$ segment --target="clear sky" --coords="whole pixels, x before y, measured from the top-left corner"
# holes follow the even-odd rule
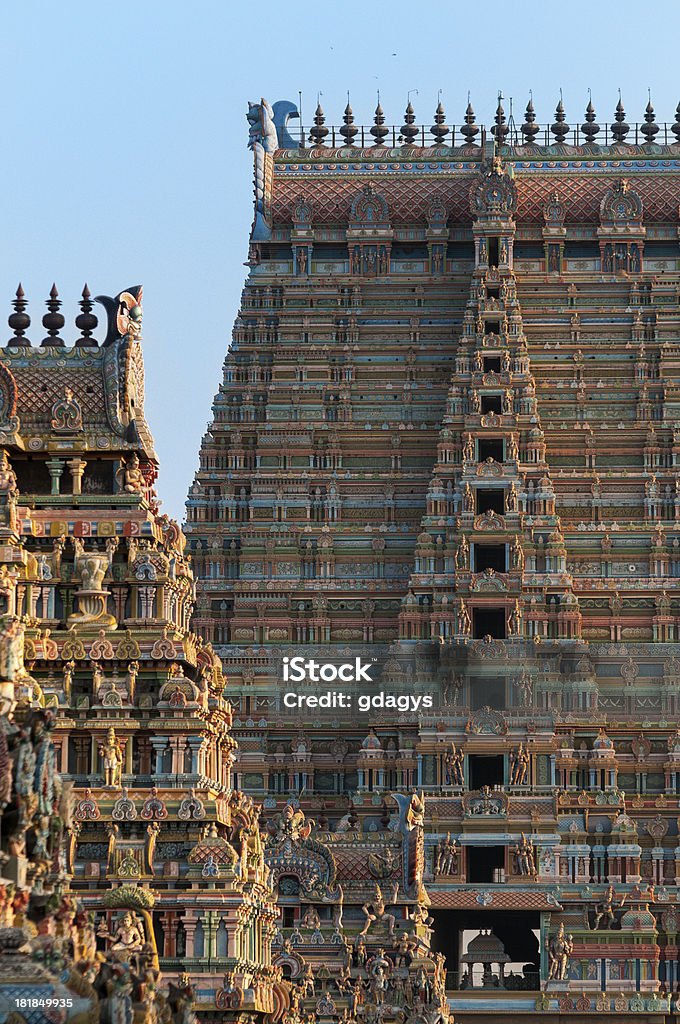
[[[165,510],[180,520],[240,298],[252,211],[252,166],[245,115],[248,100],[302,97],[304,121],[309,125],[319,90],[329,123],[339,123],[349,89],[357,123],[369,123],[379,89],[388,124],[400,123],[410,89],[418,123],[430,124],[440,88],[450,123],[460,124],[469,91],[480,122],[491,119],[499,89],[512,98],[518,123],[532,88],[538,121],[550,121],[562,88],[568,122],[581,122],[590,86],[600,123],[611,122],[620,87],[629,122],[641,120],[650,87],[659,120],[672,120],[680,92],[677,70],[678,0],[540,2],[433,3],[307,0],[236,2],[232,0],[88,0],[7,0],[2,4],[0,44],[3,149],[1,179],[0,290],[7,316],[18,280],[23,281],[34,322],[29,335],[35,344],[45,335],[39,322],[53,279],[63,297],[67,339],[84,281],[94,294],[113,294],[133,284],[144,284],[144,345],[147,373],[147,413],[161,460],[159,491]]]

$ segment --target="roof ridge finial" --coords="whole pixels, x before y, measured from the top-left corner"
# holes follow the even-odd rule
[[[648,89],[648,102],[645,110],[644,119],[645,123],[641,125],[640,132],[644,136],[646,144],[652,144],[659,131],[659,127],[656,123],[654,108],[651,101],[651,89]]]
[[[536,123],[536,116],[533,103],[533,97],[532,90],[530,90],[530,97],[525,110],[525,120],[520,129],[523,139],[523,143],[527,145],[534,145],[535,138],[540,130]]]
[[[419,94],[417,89],[408,90],[407,97],[407,105],[405,110],[404,123],[401,129],[401,135],[403,139],[403,145],[413,145],[415,139],[420,130],[415,125],[415,116],[414,109],[411,102],[411,93]]]
[[[589,87],[588,92],[589,98],[585,113],[585,121],[581,126],[581,131],[585,138],[587,145],[594,145],[596,135],[601,131],[600,127],[596,122],[596,113],[592,101],[592,93]]]
[[[309,136],[314,146],[323,146],[325,137],[329,134],[329,129],[325,127],[325,115],[320,102],[322,92],[318,90],[317,97],[317,104],[314,116],[314,125],[309,132]]]
[[[470,93],[468,90],[468,100],[464,119],[464,123],[461,127],[460,131],[465,140],[466,145],[474,145],[475,136],[479,133],[479,128],[475,123],[475,113],[470,100]]]
[[[350,94],[348,89],[347,94],[347,103],[343,117],[343,125],[339,131],[340,135],[344,138],[344,145],[349,146],[353,146],[355,137],[359,129],[354,124],[354,118],[352,109],[350,103]]]
[[[619,99],[616,107],[615,120],[610,127],[614,139],[617,144],[623,144],[630,129],[629,125],[625,122],[625,111],[622,102],[621,95],[621,91],[619,88]]]
[[[430,129],[430,133],[434,138],[434,142],[435,146],[444,145],[446,137],[450,131],[449,127],[445,122],[445,112],[444,107],[441,101],[441,88],[438,92],[438,101],[434,117],[434,123]]]
[[[557,144],[563,144],[570,128],[566,121],[562,97],[562,91],[560,88],[560,98],[556,107],[555,116],[555,120],[550,129],[555,138]]]
[[[49,294],[49,298],[46,303],[48,311],[42,318],[42,323],[48,333],[41,343],[41,347],[65,347],[63,339],[59,337],[59,330],[63,328],[65,324],[65,317],[58,311],[62,304],[58,297],[58,291],[54,282]]]
[[[15,311],[8,317],[8,323],[10,327],[14,332],[14,337],[7,342],[7,347],[31,347],[30,341],[24,337],[26,331],[30,326],[31,320],[29,315],[25,311],[27,304],[24,291],[21,282],[20,282],[17,288],[15,298],[11,301]]]
[[[81,331],[81,337],[76,340],[75,347],[97,347],[97,340],[91,337],[93,330],[98,326],[98,317],[92,312],[93,304],[90,292],[86,282],[82,292],[82,297],[79,303],[82,312],[76,317],[75,322],[76,327]]]
[[[370,128],[370,133],[374,140],[374,146],[384,146],[384,140],[389,134],[389,130],[385,125],[385,116],[380,101],[380,94],[378,89],[378,101],[374,115],[374,125]]]

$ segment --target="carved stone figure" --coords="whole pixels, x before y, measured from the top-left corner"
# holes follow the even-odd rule
[[[573,951],[573,944],[572,935],[564,935],[564,924],[560,923],[557,934],[550,939],[548,947],[549,965],[549,979],[562,981],[566,979],[566,975],[570,956]]]
[[[451,751],[447,753],[444,760],[445,776],[445,781],[446,785],[454,785],[465,786],[464,771],[464,752],[452,743]]]
[[[117,472],[116,477],[119,487],[122,492],[143,494],[146,487],[146,483],[143,475],[140,469],[139,457],[133,452],[128,462],[121,461],[121,466]]]
[[[376,883],[373,900],[363,905],[362,910],[365,916],[365,922],[364,927],[360,933],[360,936],[365,937],[373,924],[377,922],[384,923],[387,925],[389,936],[393,937],[395,925],[395,917],[387,912],[387,906],[384,900],[380,886]]]
[[[108,730],[106,741],[99,744],[99,753],[103,760],[105,779],[105,786],[112,788],[120,788],[122,780],[122,770],[124,761],[123,746],[116,736],[115,730],[112,725]]]

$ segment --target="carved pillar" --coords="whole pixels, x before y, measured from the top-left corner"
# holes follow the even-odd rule
[[[72,495],[80,495],[82,492],[82,478],[87,462],[76,457],[65,462],[70,471],[72,479]]]
[[[52,458],[47,460],[45,464],[49,472],[51,479],[51,495],[56,496],[60,494],[60,482],[65,464],[65,460],[57,458]]]

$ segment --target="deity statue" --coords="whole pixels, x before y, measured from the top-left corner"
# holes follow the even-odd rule
[[[116,736],[114,727],[110,726],[108,731],[106,741],[99,744],[99,753],[103,760],[105,779],[105,786],[109,788],[117,788],[121,787],[123,765],[124,761],[123,746]]]
[[[472,624],[471,619],[463,598],[460,598],[459,605],[457,610],[458,622],[458,630],[461,635],[466,636],[470,636]]]
[[[463,493],[463,511],[469,513],[474,512],[474,494],[469,483],[466,482]]]
[[[456,840],[452,838],[448,832],[446,838],[440,840],[437,846],[435,856],[435,874],[440,875],[452,875],[457,871],[458,851]]]
[[[573,951],[573,942],[571,934],[565,936],[564,931],[564,924],[560,923],[557,934],[550,939],[548,947],[549,965],[549,979],[562,981],[566,979],[566,975],[569,959]]]
[[[99,936],[111,941],[110,951],[119,959],[126,959],[131,955],[141,951],[146,942],[142,923],[133,912],[126,909],[113,934],[109,933],[103,921],[97,932]]]
[[[301,927],[307,929],[316,930],[320,928],[321,922],[318,912],[313,905],[309,905],[306,909],[301,921]]]
[[[4,493],[13,496],[17,494],[17,480],[16,475],[10,464],[7,451],[4,449],[0,449],[0,493]]]
[[[297,808],[289,801],[284,807],[282,811],[273,821],[269,827],[276,840],[281,841],[288,839],[297,840],[307,838],[311,832],[314,823],[313,819],[306,820],[304,812],[299,808]]]
[[[455,558],[456,569],[463,571],[467,570],[469,567],[469,543],[466,536],[463,535],[457,548]]]
[[[516,752],[511,752],[511,775],[510,784],[519,786],[524,785],[528,782],[529,769],[530,765],[530,756],[521,742]]]
[[[512,611],[508,617],[508,626],[510,635],[518,636],[521,635],[522,629],[522,616],[520,608],[519,601],[515,601],[515,605]]]
[[[365,938],[371,926],[376,922],[383,922],[387,925],[389,936],[393,938],[395,925],[395,917],[387,913],[387,906],[384,900],[380,886],[376,884],[373,900],[366,903],[362,908],[365,918],[365,922],[363,930],[358,934]]]
[[[521,875],[533,877],[536,877],[535,854],[533,844],[528,841],[524,833],[521,833],[521,840],[514,847],[518,870]]]
[[[616,911],[621,909],[625,903],[627,894],[624,894],[617,907],[614,906],[615,896],[615,891],[614,886],[610,884],[604,894],[602,901],[596,904],[595,911],[594,930],[598,930],[604,920],[603,928],[611,928],[615,921],[615,915]]]
[[[143,475],[140,469],[140,462],[137,454],[133,452],[128,462],[121,461],[121,465],[116,474],[116,479],[121,492],[143,494],[146,488],[146,483]]]
[[[445,784],[450,785],[465,786],[464,773],[464,753],[459,747],[458,750],[453,742],[451,751],[446,754],[444,762],[445,774]]]

